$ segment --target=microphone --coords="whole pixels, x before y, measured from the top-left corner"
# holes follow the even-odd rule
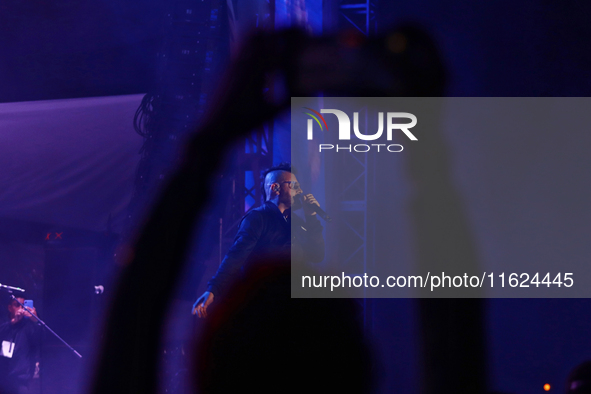
[[[327,222],[331,222],[333,220],[332,219],[322,208],[315,204],[308,204],[312,209],[315,212],[322,218]],[[296,196],[300,201],[303,205],[305,203],[301,194],[296,195]]]
[[[0,288],[4,289],[10,292],[12,291],[16,291],[25,292],[25,290],[20,288],[6,285],[0,284]]]

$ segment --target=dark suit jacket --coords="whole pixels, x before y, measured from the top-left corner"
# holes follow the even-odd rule
[[[233,244],[221,264],[217,272],[208,284],[208,290],[217,296],[223,294],[227,288],[228,284],[240,276],[242,272],[254,263],[271,258],[284,259],[291,259],[293,263],[309,262],[316,263],[323,261],[325,250],[325,246],[322,234],[323,228],[316,216],[310,216],[305,220],[292,213],[287,220],[272,201],[265,204],[248,212],[243,218]]]

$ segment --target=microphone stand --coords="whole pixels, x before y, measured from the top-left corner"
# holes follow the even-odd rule
[[[31,309],[21,303],[13,293],[13,291],[20,291],[24,292],[24,290],[17,287],[8,286],[0,284],[0,288],[2,288],[9,292],[12,300],[15,301],[24,308],[27,312],[31,314],[31,316],[37,320],[37,323],[45,328],[59,340],[65,345],[80,358],[83,356],[79,353],[71,346],[56,333],[42,320],[38,317],[32,313]]]

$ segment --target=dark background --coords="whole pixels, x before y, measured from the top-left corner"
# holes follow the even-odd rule
[[[431,31],[440,44],[452,75],[449,96],[587,96],[591,83],[590,69],[591,59],[588,48],[591,29],[589,25],[590,7],[586,2],[569,0],[558,3],[549,1],[499,1],[492,3],[468,3],[452,1],[423,0],[412,2],[395,1],[378,3],[377,13],[378,29],[382,30],[397,23],[411,21],[420,23]],[[0,6],[0,49],[3,55],[0,61],[0,102],[4,102],[143,93],[152,88],[157,76],[156,54],[163,46],[164,23],[169,6],[163,1],[78,2],[58,0],[49,3],[36,0],[5,2]]]
[[[533,96],[588,96],[591,85],[591,23],[591,4],[583,1],[526,1],[460,2],[436,0],[379,2],[377,15],[378,29],[382,30],[397,23],[411,21],[421,24],[430,30],[439,43],[451,76],[448,96],[528,97]],[[161,48],[165,17],[169,4],[164,1],[52,1],[31,0],[4,2],[0,5],[0,102],[10,102],[144,93],[150,90],[159,76],[157,54]],[[518,393],[540,393],[544,383],[552,383],[554,392],[560,392],[568,371],[578,363],[591,357],[591,300],[515,300],[488,300],[487,312],[490,388]],[[415,392],[418,341],[413,300],[377,300],[373,309],[370,334],[383,361],[382,392]]]

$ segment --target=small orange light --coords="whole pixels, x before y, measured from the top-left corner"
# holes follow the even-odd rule
[[[545,391],[550,391],[551,387],[550,384],[545,384],[543,387]]]

